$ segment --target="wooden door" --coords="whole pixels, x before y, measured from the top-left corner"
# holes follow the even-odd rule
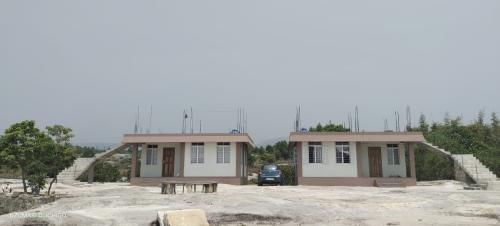
[[[369,171],[370,177],[382,177],[381,150],[381,148],[379,147],[370,147],[368,148],[369,166]]]
[[[174,166],[175,152],[175,148],[164,148],[163,151],[163,159],[162,176],[165,177],[173,177],[174,175]]]

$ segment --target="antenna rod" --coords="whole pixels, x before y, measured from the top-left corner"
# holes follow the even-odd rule
[[[294,123],[294,131],[297,132],[298,132],[298,107],[296,107],[296,115]]]
[[[142,133],[142,126],[140,122],[140,108],[138,104],[137,118],[138,122],[138,127],[139,133]]]
[[[412,130],[411,129],[411,112],[409,104],[406,109],[406,116],[407,124],[405,130],[406,131]]]
[[[298,110],[298,128],[299,126],[298,130],[300,131],[302,126],[301,125],[301,108],[299,105]]]
[[[359,118],[358,107],[356,104],[355,109],[355,131],[358,132],[359,132],[360,127],[359,122]]]
[[[190,120],[190,132],[193,133],[193,111],[192,106],[190,110],[191,115]]]
[[[245,126],[245,134],[247,132],[248,120],[248,114],[246,110],[245,111],[245,118],[244,122]]]
[[[135,121],[134,128],[134,133],[137,134],[138,132],[138,120],[137,113],[134,118],[135,118],[134,121]]]
[[[149,125],[147,131],[147,133],[150,133],[151,129],[152,121],[152,116],[153,112],[152,114],[153,108],[151,104],[150,109]]]
[[[186,120],[187,116],[185,108],[183,111],[183,115],[182,118],[183,116],[182,127],[182,133],[184,134],[186,131]]]
[[[246,128],[247,130],[246,125],[246,118],[247,116],[246,109],[244,109],[243,116],[243,132],[246,133]]]
[[[241,109],[237,108],[237,122],[236,129],[239,133],[240,129],[239,127],[240,125],[239,124],[240,110]]]

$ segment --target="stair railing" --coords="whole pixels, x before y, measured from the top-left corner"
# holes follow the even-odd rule
[[[464,165],[463,155],[461,155],[461,162],[462,162],[461,166],[464,170],[465,172]]]
[[[477,179],[476,183],[479,183],[479,179],[478,174],[477,166],[475,163],[476,177],[476,181]]]

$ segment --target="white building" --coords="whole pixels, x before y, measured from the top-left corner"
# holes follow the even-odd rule
[[[215,133],[201,133],[199,134],[125,134],[122,143],[130,146],[132,150],[132,161],[130,182],[134,185],[156,185],[167,179],[174,179],[179,181],[188,180],[207,180],[216,181],[220,183],[235,184],[245,184],[247,172],[247,160],[249,148],[254,146],[252,139],[248,134],[244,133],[237,134]]]
[[[290,134],[289,140],[296,153],[296,168],[297,184],[302,185],[329,185],[352,186],[373,186],[379,183],[393,183],[405,186],[416,185],[414,154],[413,147],[415,143],[425,141],[422,133],[417,132],[298,132]]]

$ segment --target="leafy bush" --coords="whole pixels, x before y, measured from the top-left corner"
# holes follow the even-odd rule
[[[81,146],[75,146],[77,155],[84,158],[88,158],[93,157],[98,153],[104,152],[104,150],[98,149],[93,147]]]
[[[118,166],[113,165],[107,162],[100,162],[95,164],[94,171],[94,181],[99,182],[116,182],[121,179],[120,175],[120,172]],[[86,182],[88,179],[88,171],[86,171],[77,179],[82,182]]]
[[[442,155],[437,154],[429,150],[425,147],[421,145],[418,145],[415,150],[415,158],[416,172],[417,180],[420,181],[443,180],[443,179],[450,180],[454,180],[454,165],[453,161],[449,158]]]
[[[46,181],[47,175],[47,170],[46,172],[47,167],[42,163],[38,161],[36,161],[28,165],[27,169],[27,176],[26,178],[28,183],[28,187],[30,188],[33,195],[39,195],[41,190],[45,188]]]
[[[249,182],[246,184],[258,184],[258,180],[259,179],[253,178],[247,181]]]
[[[286,185],[294,185],[296,184],[295,179],[295,169],[293,166],[287,165],[281,165],[280,168],[283,175],[283,184]]]

